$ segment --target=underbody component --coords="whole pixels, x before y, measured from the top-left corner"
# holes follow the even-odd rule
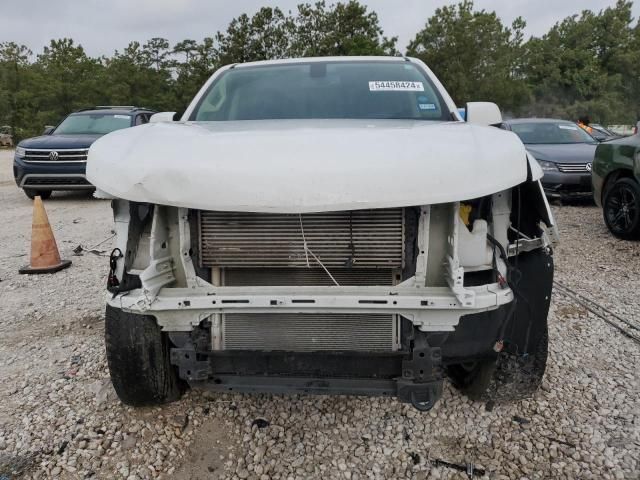
[[[171,363],[178,369],[179,377],[192,385],[219,391],[287,393],[295,392],[323,394],[392,395],[424,411],[431,409],[442,395],[443,381],[442,355],[440,346],[430,346],[429,341],[439,345],[447,336],[428,334],[414,330],[406,351],[390,352],[320,351],[306,352],[242,350],[211,351],[206,348],[208,327],[205,323],[190,334],[172,334],[171,339],[181,347],[171,348]]]
[[[402,366],[402,377],[398,382],[398,389],[397,396],[402,400],[411,404],[421,411],[429,411],[441,396],[443,387],[442,356],[440,347],[430,346],[426,334],[418,333],[413,340],[413,346],[409,357],[404,360]]]

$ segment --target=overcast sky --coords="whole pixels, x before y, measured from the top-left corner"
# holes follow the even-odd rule
[[[142,42],[153,37],[166,37],[172,44],[187,38],[199,40],[226,28],[231,19],[243,13],[252,14],[262,6],[278,6],[285,11],[294,10],[298,3],[314,3],[315,0],[53,0],[1,0],[0,5],[0,41],[13,41],[26,45],[38,54],[51,38],[70,37],[84,46],[89,55],[111,55],[115,49],[121,49],[134,40]],[[527,35],[543,35],[556,21],[585,9],[598,11],[614,4],[616,0],[476,0],[475,7],[497,12],[507,25],[520,14],[527,22]],[[439,5],[458,3],[458,0],[360,0],[377,12],[386,35],[399,37],[398,45],[402,51]],[[634,16],[640,14],[640,0],[634,6]],[[336,2],[328,0],[328,4]]]

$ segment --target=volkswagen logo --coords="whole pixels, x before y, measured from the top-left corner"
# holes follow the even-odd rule
[[[49,160],[53,161],[57,161],[59,159],[59,155],[57,151],[51,151],[49,155]]]
[[[585,168],[587,172],[591,172],[592,170],[592,163],[587,163],[585,166]]]

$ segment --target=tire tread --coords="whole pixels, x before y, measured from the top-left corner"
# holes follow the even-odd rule
[[[182,383],[179,379],[175,367],[170,364],[169,340],[161,331],[154,318],[149,316],[131,314],[107,305],[105,321],[105,340],[107,361],[113,385],[118,396],[123,403],[134,406],[156,405],[178,400],[184,389]]]

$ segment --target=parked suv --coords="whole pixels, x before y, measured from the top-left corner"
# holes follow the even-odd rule
[[[53,190],[91,190],[95,187],[87,180],[85,175],[87,152],[92,143],[102,136],[113,131],[147,123],[154,112],[148,109],[129,106],[103,106],[78,111],[69,115],[56,127],[47,127],[42,136],[27,139],[20,142],[15,149],[13,172],[16,183],[30,199],[38,195],[44,199],[49,198]]]
[[[640,135],[635,135],[609,141],[598,146],[593,164],[593,183],[594,199],[597,205],[602,207],[604,220],[610,232],[619,238],[629,240],[640,240]]]
[[[547,316],[552,289],[554,220],[539,181],[543,173],[516,135],[490,126],[503,120],[495,103],[468,103],[463,122],[453,101],[427,66],[418,59],[391,57],[341,57],[242,63],[217,70],[178,122],[172,122],[173,111],[155,115],[147,126],[115,132],[93,143],[86,171],[98,194],[113,200],[118,245],[111,254],[105,331],[107,359],[115,390],[125,404],[146,405],[176,400],[187,386],[199,386],[225,392],[282,392],[395,396],[421,410],[429,410],[442,394],[445,374],[472,399],[513,400],[532,394],[540,385],[547,359]]]

